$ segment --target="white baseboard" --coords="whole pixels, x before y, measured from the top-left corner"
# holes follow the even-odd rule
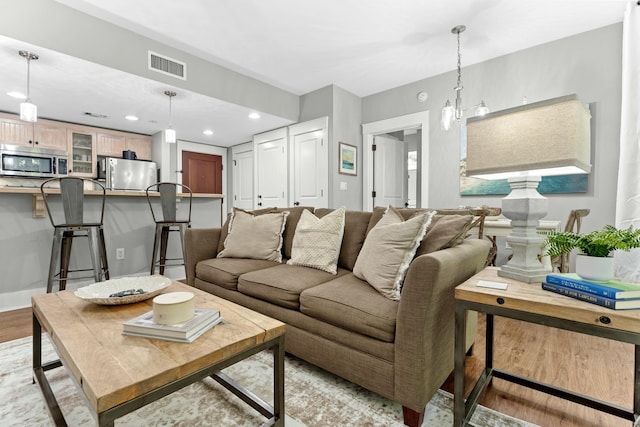
[[[2,312],[31,307],[31,296],[46,293],[46,286],[39,289],[33,289],[22,291],[7,293],[3,293],[0,302],[0,312]],[[165,269],[164,276],[176,280],[185,279],[185,274],[184,267],[180,266],[168,267]],[[80,287],[88,285],[94,282],[90,281],[69,281],[66,288],[67,290],[74,291]],[[128,275],[129,276],[140,276],[147,275],[149,272],[140,272]]]

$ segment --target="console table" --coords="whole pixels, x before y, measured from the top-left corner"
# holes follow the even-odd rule
[[[539,283],[529,284],[506,278],[497,276],[497,267],[488,267],[457,287],[455,291],[456,307],[455,316],[454,427],[466,426],[469,421],[481,395],[494,377],[508,381],[581,404],[633,421],[640,415],[640,310],[614,310],[542,290]],[[635,348],[634,361],[634,378],[633,409],[628,409],[505,371],[493,367],[493,330],[494,316],[500,316],[634,344]],[[485,368],[466,401],[464,397],[465,383],[465,341],[466,313],[470,310],[486,313],[486,347]],[[507,283],[507,290],[501,290],[476,286],[480,280]]]

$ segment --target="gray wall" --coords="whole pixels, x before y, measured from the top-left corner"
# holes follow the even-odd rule
[[[575,93],[592,108],[592,169],[587,193],[548,195],[549,205],[547,219],[561,220],[564,225],[570,209],[590,207],[592,213],[584,220],[583,229],[587,231],[614,223],[619,149],[621,88],[621,64],[622,24],[617,24],[538,46],[471,66],[463,66],[462,74],[464,107],[470,107],[483,99],[493,112],[521,104],[524,95],[532,102]],[[501,206],[501,197],[459,196],[459,130],[455,127],[447,132],[440,130],[440,110],[447,99],[453,100],[456,72],[447,73],[366,97],[362,99],[362,122],[367,123],[429,109],[433,112],[430,116],[429,207],[455,207],[461,205],[480,205]],[[416,93],[424,90],[430,95],[426,104],[417,102]]]
[[[361,105],[361,98],[335,85],[331,85],[301,96],[300,122],[306,121],[325,116],[329,116],[329,207],[334,208],[343,206],[350,210],[360,210],[362,206],[362,175],[361,168],[362,162]],[[343,175],[338,173],[338,150],[339,142],[344,142],[358,147],[358,157],[357,162],[358,176]],[[340,190],[340,182],[345,182],[348,190]]]

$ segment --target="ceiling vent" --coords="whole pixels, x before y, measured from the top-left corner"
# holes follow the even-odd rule
[[[186,64],[168,57],[159,54],[148,50],[148,59],[149,69],[165,74],[185,80],[186,80]]]

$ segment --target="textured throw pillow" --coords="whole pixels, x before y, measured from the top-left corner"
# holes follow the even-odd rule
[[[403,281],[409,266],[435,212],[423,212],[405,221],[401,213],[390,205],[382,218],[370,231],[366,238],[355,264],[353,272],[356,277],[366,281],[385,297],[394,300],[399,300]]]
[[[307,210],[303,211],[296,228],[289,264],[309,267],[325,271],[337,275],[337,265],[344,231],[345,215],[345,208],[339,208],[327,215],[319,218]]]
[[[238,210],[233,213],[229,223],[229,231],[224,243],[224,248],[216,257],[221,258],[227,257],[234,258],[242,258],[261,259],[282,262],[282,256],[281,249],[283,240],[282,235],[288,215],[288,211],[255,215]]]

